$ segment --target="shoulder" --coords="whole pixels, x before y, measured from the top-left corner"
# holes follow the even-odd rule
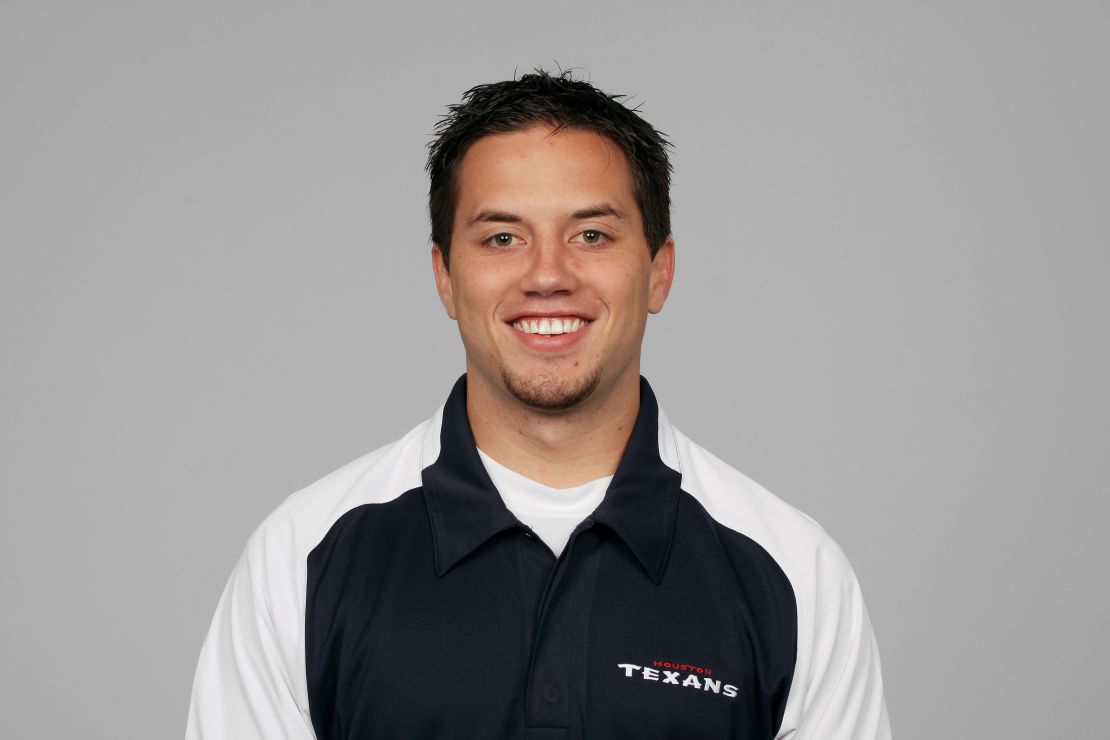
[[[271,561],[292,557],[301,562],[308,553],[346,513],[366,504],[385,503],[421,485],[425,433],[435,418],[422,422],[397,440],[362,455],[288,496],[267,515],[248,539],[247,551]]]
[[[671,426],[682,475],[682,489],[699,502],[713,519],[723,526],[744,535],[762,547],[785,573],[794,589],[801,619],[818,608],[816,592],[827,589],[854,588],[854,575],[843,551],[819,523],[687,437]]]
[[[739,532],[759,544],[782,569],[794,590],[797,619],[795,665],[779,737],[819,738],[890,738],[890,731],[884,703],[878,651],[856,575],[842,549],[817,522],[675,430],[675,447],[681,463],[684,491],[693,496],[720,525]]]

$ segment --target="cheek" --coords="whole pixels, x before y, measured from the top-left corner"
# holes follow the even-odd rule
[[[468,275],[460,277],[457,285],[456,300],[466,308],[468,313],[479,310],[489,303],[492,292],[487,280],[483,280],[476,276]]]
[[[608,296],[612,311],[620,310],[624,315],[625,319],[632,318],[626,314],[638,314],[641,310],[646,311],[649,294],[649,283],[647,274],[637,265],[629,265],[620,269],[616,269],[609,275],[600,289]]]
[[[459,276],[455,300],[459,315],[458,319],[461,325],[466,326],[470,334],[475,336],[488,332],[488,327],[495,322],[496,313],[505,293],[502,283],[495,275],[481,274],[475,275]]]

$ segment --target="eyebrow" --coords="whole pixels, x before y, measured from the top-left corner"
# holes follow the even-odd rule
[[[489,222],[518,223],[524,221],[521,216],[506,212],[487,210],[483,210],[470,219],[467,223],[467,227],[480,223]]]
[[[621,220],[627,220],[624,213],[612,206],[608,205],[599,205],[576,211],[572,214],[572,218],[578,220],[603,217],[612,217]]]
[[[507,212],[491,210],[483,210],[467,221],[467,227],[480,223],[519,223],[525,220],[521,216]],[[592,206],[571,213],[571,218],[577,220],[604,217],[610,217],[622,220],[628,220],[623,212],[608,204]]]

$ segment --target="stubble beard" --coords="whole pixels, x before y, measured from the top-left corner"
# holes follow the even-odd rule
[[[535,409],[547,411],[561,411],[574,407],[589,397],[597,388],[601,379],[602,369],[599,362],[589,374],[580,379],[569,379],[553,373],[527,377],[513,374],[506,366],[500,368],[503,383],[509,393],[522,403]]]

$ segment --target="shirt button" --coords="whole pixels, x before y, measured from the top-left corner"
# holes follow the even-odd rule
[[[558,701],[560,697],[560,691],[555,685],[549,685],[544,688],[543,693],[545,700],[551,703],[554,703]]]

